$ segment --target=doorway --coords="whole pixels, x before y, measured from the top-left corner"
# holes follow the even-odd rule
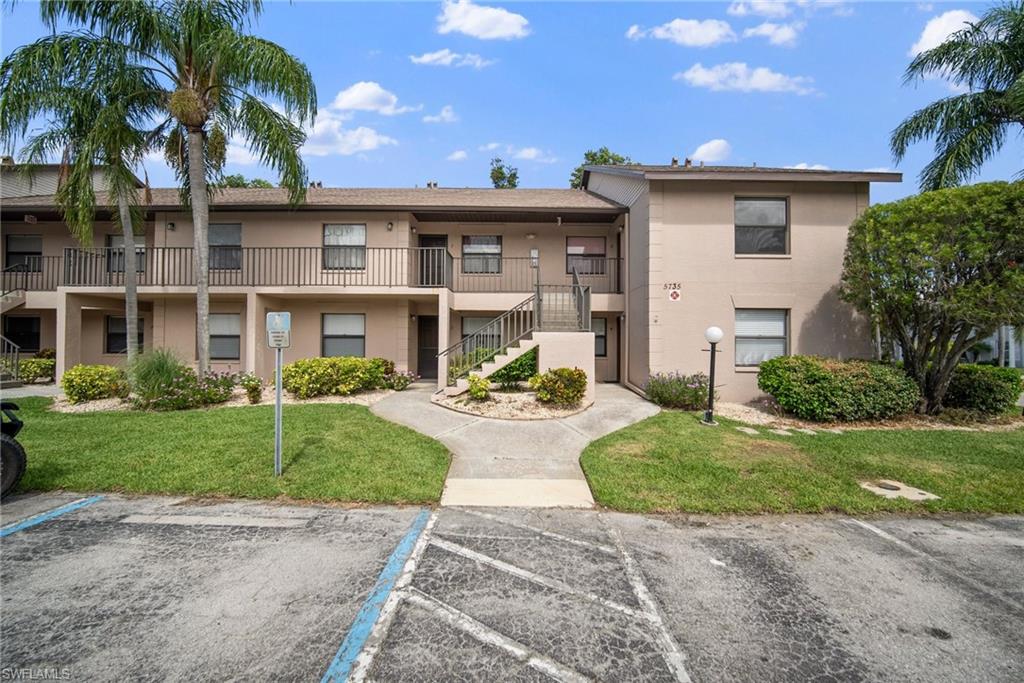
[[[418,357],[417,366],[418,374],[425,379],[437,379],[438,330],[439,332],[438,316],[430,316],[418,315],[417,320]]]
[[[422,248],[444,249],[445,251],[421,252],[419,271],[419,285],[427,287],[437,287],[445,285],[446,258],[448,239],[446,234],[420,234],[417,245]]]

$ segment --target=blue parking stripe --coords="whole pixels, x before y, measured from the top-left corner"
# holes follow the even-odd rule
[[[43,513],[38,514],[7,526],[0,528],[0,539],[15,533],[63,515],[88,506],[98,502],[103,499],[103,496],[93,496],[93,497],[77,500]]]
[[[379,616],[382,609],[429,518],[430,510],[423,510],[415,519],[410,529],[395,548],[379,576],[373,589],[363,604],[339,649],[323,677],[321,683],[326,683],[346,680],[350,674],[356,658],[363,648]]]

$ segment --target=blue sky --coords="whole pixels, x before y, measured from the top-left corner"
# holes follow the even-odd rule
[[[563,187],[586,149],[604,145],[644,163],[667,163],[672,156],[704,158],[708,163],[772,166],[820,165],[835,169],[894,169],[905,173],[902,185],[875,185],[872,201],[883,201],[914,193],[918,171],[930,159],[930,144],[919,144],[897,168],[888,152],[888,134],[914,109],[953,91],[939,79],[904,88],[901,77],[913,50],[933,45],[971,15],[983,14],[986,4],[963,2],[860,3],[846,2],[605,3],[457,2],[365,3],[320,2],[270,3],[253,32],[279,43],[306,62],[317,83],[321,114],[304,151],[312,178],[330,186],[413,186],[436,180],[443,186],[486,186],[490,157],[500,156],[517,167],[524,187]],[[44,34],[35,4],[23,1],[3,15],[3,54]],[[1024,140],[1017,136],[988,164],[977,180],[1009,179],[1020,169]],[[232,146],[228,171],[275,180],[273,173],[253,162],[244,146]],[[146,165],[153,185],[173,185],[173,177],[158,158]]]

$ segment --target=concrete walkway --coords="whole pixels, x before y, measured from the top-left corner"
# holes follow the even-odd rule
[[[381,417],[410,427],[443,443],[454,455],[440,504],[453,506],[540,507],[592,507],[594,502],[579,463],[579,455],[591,441],[657,413],[659,409],[619,385],[598,384],[594,406],[581,413],[567,418],[547,420],[500,420],[458,413],[433,404],[430,399],[434,386],[421,384],[390,396],[373,405],[370,410]]]

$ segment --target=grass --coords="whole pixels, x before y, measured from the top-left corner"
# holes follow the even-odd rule
[[[930,511],[1024,513],[1024,429],[997,432],[873,430],[779,436],[762,432],[758,437],[740,433],[734,427],[742,423],[719,418],[718,428],[701,427],[695,414],[667,411],[596,441],[584,451],[581,461],[597,502],[609,507],[632,512],[692,512],[713,513]],[[923,502],[884,499],[859,488],[858,481],[894,479],[939,495],[942,500]]]
[[[157,413],[129,412],[66,414],[48,411],[49,399],[27,398],[17,400],[25,426],[19,437],[28,454],[28,466],[20,490],[120,491],[134,493],[203,495],[376,503],[428,503],[438,501],[449,462],[448,450],[436,441],[372,415],[364,406],[341,404],[285,405],[283,416],[283,477],[273,477],[273,405]]]

